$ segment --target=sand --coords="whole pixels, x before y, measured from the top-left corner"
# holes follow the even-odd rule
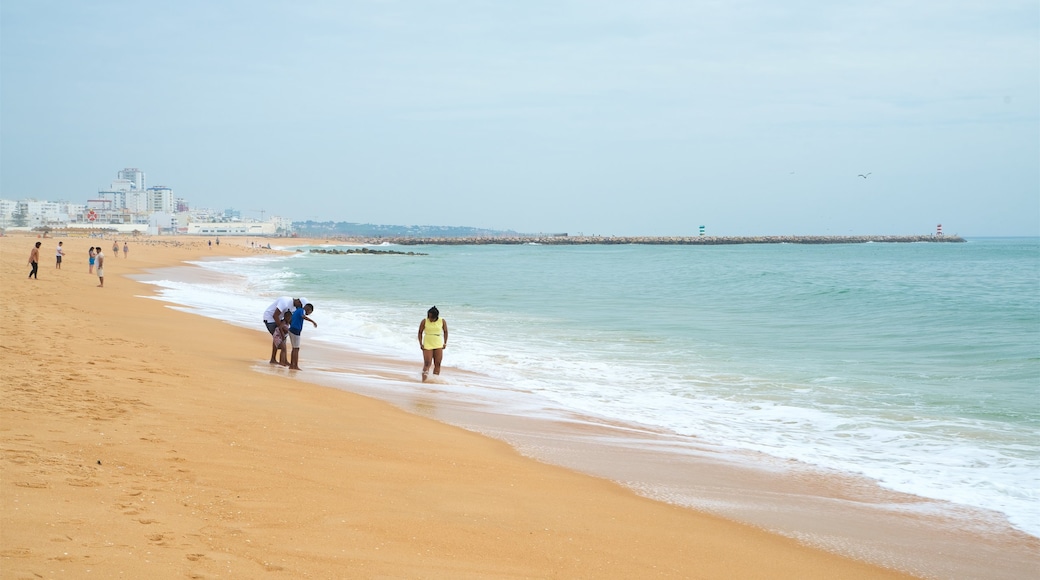
[[[269,337],[261,328],[245,329],[176,310],[147,297],[152,290],[128,277],[143,270],[174,265],[202,256],[238,256],[261,252],[244,240],[226,239],[210,249],[203,238],[130,239],[130,258],[109,256],[112,239],[61,238],[67,254],[61,271],[54,268],[55,239],[42,239],[39,280],[29,280],[26,261],[36,236],[0,236],[0,277],[8,310],[0,349],[3,371],[0,386],[0,578],[171,578],[891,578],[908,576],[809,547],[750,526],[642,497],[616,483],[526,458],[503,442],[400,409],[388,403],[308,382],[306,373],[256,372],[267,365]],[[89,245],[107,248],[105,288],[86,270]]]

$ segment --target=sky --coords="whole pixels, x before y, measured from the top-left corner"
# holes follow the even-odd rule
[[[145,171],[149,186],[166,185],[194,207],[239,209],[244,217],[408,225],[467,226],[524,232],[611,235],[696,235],[701,225],[709,235],[848,235],[927,234],[941,224],[945,233],[969,236],[1040,236],[1040,5],[1034,0],[638,0],[486,0],[114,1],[1,0],[0,5],[0,198],[85,202],[129,166]]]

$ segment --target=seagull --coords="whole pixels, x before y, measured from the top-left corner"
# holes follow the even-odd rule
[[[870,175],[871,175],[871,172],[869,172],[865,174],[859,174],[858,176],[865,179]]]

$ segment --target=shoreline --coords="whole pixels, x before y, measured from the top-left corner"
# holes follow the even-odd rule
[[[633,577],[651,570],[664,577],[901,577],[898,573],[827,553],[752,527],[640,497],[608,481],[523,458],[509,446],[369,398],[315,385],[309,376],[264,371],[264,333],[180,312],[161,301],[135,299],[152,291],[125,276],[211,255],[200,242],[133,241],[129,260],[109,259],[105,289],[96,289],[82,259],[67,259],[64,271],[53,270],[53,241],[44,248],[40,281],[19,280],[31,237],[1,238],[3,278],[17,307],[3,352],[10,373],[3,385],[2,553],[3,575],[64,572],[251,576],[263,571],[289,576],[343,574],[445,577],[568,576]],[[257,252],[226,242],[219,255],[247,256]],[[79,256],[89,240],[66,239],[69,255]],[[363,375],[344,377],[362,386]]]
[[[1040,545],[1036,539],[1010,526],[1003,514],[889,490],[870,479],[733,448],[722,448],[637,425],[624,425],[559,409],[550,412],[537,401],[526,407],[538,416],[510,413],[501,401],[474,400],[474,388],[482,382],[481,376],[449,368],[448,377],[439,383],[418,384],[418,366],[322,342],[309,342],[306,380],[387,401],[404,410],[505,441],[525,456],[617,482],[649,498],[743,522],[843,555],[926,576],[1016,578],[1038,561],[1028,551]],[[983,553],[1002,554],[996,566]],[[184,269],[186,279],[200,273]],[[460,389],[466,389],[466,401],[460,400]],[[276,367],[268,372],[282,374]]]
[[[539,409],[536,416],[510,414],[493,401],[459,400],[455,383],[414,385],[416,369],[374,356],[353,354],[349,363],[342,363],[343,350],[321,347],[328,351],[313,357],[312,367],[324,376],[315,382],[389,402],[400,409],[506,442],[524,456],[615,482],[646,498],[744,523],[837,555],[926,578],[966,578],[1015,579],[1025,577],[1040,564],[1035,554],[1040,540],[1011,526],[1003,514],[885,489],[869,478],[734,448],[723,447],[637,425],[606,421],[600,417]],[[394,390],[395,381],[416,391]]]

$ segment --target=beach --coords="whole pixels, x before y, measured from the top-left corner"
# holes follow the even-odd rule
[[[14,304],[2,348],[6,376],[2,382],[0,482],[0,577],[190,577],[198,578],[301,577],[334,578],[896,578],[906,574],[818,549],[756,527],[644,497],[613,482],[523,456],[506,443],[435,419],[451,411],[405,410],[386,402],[322,385],[308,375],[306,346],[302,372],[291,373],[267,364],[269,338],[258,321],[254,330],[195,315],[147,298],[153,290],[131,276],[207,257],[241,257],[271,252],[234,238],[212,247],[204,237],[130,239],[130,258],[106,256],[104,289],[87,270],[87,247],[111,247],[112,239],[60,238],[67,254],[61,271],[53,268],[56,239],[14,235],[0,238],[0,263],[5,295]],[[39,280],[28,280],[26,259],[34,242],[42,241]],[[508,419],[486,431],[509,431]]]
[[[53,269],[54,239],[43,239],[39,280],[27,280],[25,262],[35,237],[0,237],[5,295],[13,305],[3,343],[2,474],[2,548],[0,566],[3,577],[254,577],[266,572],[283,577],[487,577],[864,578],[895,577],[899,574],[816,550],[756,529],[640,497],[616,484],[524,458],[500,442],[397,409],[388,404],[308,383],[302,378],[254,372],[269,340],[261,328],[250,331],[169,309],[162,303],[140,297],[149,290],[125,275],[208,255],[241,256],[257,251],[234,240],[209,249],[204,239],[131,241],[129,258],[107,256],[105,288],[87,270],[87,247],[112,241],[66,237],[63,269]]]

